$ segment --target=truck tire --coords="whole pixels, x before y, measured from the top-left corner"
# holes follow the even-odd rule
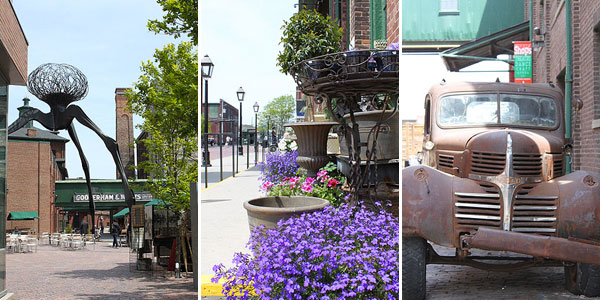
[[[589,297],[593,297],[600,296],[600,266],[596,265],[581,263],[576,263],[572,266],[564,266],[565,276],[565,284],[568,291],[576,295],[583,295]]]
[[[426,246],[427,242],[422,238],[418,237],[402,238],[402,299],[415,300],[420,300],[425,299],[426,291]]]

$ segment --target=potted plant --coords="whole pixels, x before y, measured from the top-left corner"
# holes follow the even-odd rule
[[[284,49],[278,53],[277,64],[283,74],[291,74],[300,71],[306,71],[309,79],[313,80],[323,75],[321,70],[325,67],[325,62],[321,60],[312,60],[307,63],[307,70],[293,70],[294,65],[306,60],[323,55],[338,52],[340,49],[341,38],[343,30],[334,24],[330,17],[325,17],[314,10],[303,10],[291,17],[289,21],[284,21],[283,30],[283,35],[280,42]]]

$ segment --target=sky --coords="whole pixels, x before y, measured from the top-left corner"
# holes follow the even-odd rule
[[[451,72],[447,70],[442,59],[438,53],[404,53],[400,58],[400,103],[403,104],[400,113],[400,117],[404,120],[416,120],[422,123],[424,115],[424,99],[429,89],[434,85],[440,83],[443,79],[447,82],[465,81],[480,82],[494,82],[497,78],[502,82],[509,82],[508,64],[500,61],[483,61],[465,68],[458,72]],[[501,55],[500,58],[508,58]]]
[[[200,34],[199,57],[208,55],[214,64],[214,71],[212,77],[208,82],[208,96],[209,102],[217,102],[222,99],[239,109],[239,102],[235,93],[241,86],[246,93],[242,106],[243,115],[242,120],[244,124],[254,124],[254,112],[252,107],[257,101],[261,109],[274,98],[284,95],[295,95],[295,84],[291,76],[282,74],[276,64],[276,57],[281,48],[279,44],[282,33],[281,27],[284,20],[288,20],[299,9],[293,6],[299,1],[295,0],[222,0],[218,1],[210,0],[201,0],[200,5]]]
[[[115,139],[115,88],[130,88],[138,79],[141,73],[140,68],[142,62],[152,60],[155,49],[169,43],[176,43],[180,42],[167,35],[157,35],[147,30],[146,24],[149,19],[160,19],[163,14],[161,7],[153,0],[130,0],[124,1],[112,0],[92,1],[70,0],[13,0],[12,4],[28,42],[28,74],[43,63],[66,63],[75,66],[85,74],[88,80],[89,90],[85,98],[74,103],[82,108],[95,124],[108,136]],[[77,134],[90,167],[90,176],[94,179],[116,179],[115,162],[99,137],[89,129],[74,121]],[[31,99],[30,105],[46,113],[50,110],[46,104],[27,92],[26,87],[10,86],[8,124],[12,123],[18,116],[17,107],[24,105],[22,100],[25,96]],[[73,142],[68,142],[66,150],[66,163],[70,178],[85,177],[79,157]],[[134,115],[134,124],[140,124],[141,118]],[[67,131],[63,130],[59,135],[69,139]],[[134,137],[138,136],[140,131],[134,128]],[[43,129],[41,124],[34,122],[34,126]]]

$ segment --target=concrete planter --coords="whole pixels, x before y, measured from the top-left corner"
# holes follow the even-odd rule
[[[329,160],[327,153],[327,141],[330,128],[338,123],[332,122],[301,122],[299,123],[295,123],[285,124],[285,126],[292,127],[297,137],[298,155],[296,162],[307,171],[307,176],[315,177],[319,169],[327,164]]]
[[[262,225],[269,229],[275,228],[278,221],[282,219],[286,219],[294,216],[298,216],[304,213],[320,210],[329,205],[329,201],[320,198],[305,196],[283,196],[279,197],[271,196],[249,200],[243,203],[243,207],[247,210],[249,226],[250,230],[257,226]]]

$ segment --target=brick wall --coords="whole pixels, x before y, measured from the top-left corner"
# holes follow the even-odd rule
[[[37,211],[40,219],[35,221],[36,232],[50,232],[52,216],[50,203],[54,201],[52,193],[54,184],[53,175],[55,171],[53,167],[53,162],[49,143],[23,142],[9,141],[7,149],[7,216],[9,212]],[[24,220],[22,221],[7,221],[7,229],[11,229],[17,226],[21,229],[26,228],[32,228],[33,221]]]
[[[572,32],[573,74],[572,97],[573,104],[579,99],[583,102],[583,109],[572,113],[572,131],[574,151],[573,160],[573,166],[575,170],[583,170],[600,173],[600,120],[600,44],[599,33],[593,29],[600,23],[600,2],[591,0],[572,0]],[[545,26],[544,47],[540,48],[534,57],[535,82],[553,81],[564,89],[564,73],[560,73],[566,68],[566,39],[565,20],[566,8],[563,1],[544,1],[544,4],[533,4],[538,13],[534,13],[533,26]],[[543,21],[539,10],[544,10]],[[535,36],[536,40],[543,36]]]
[[[387,0],[387,44],[395,43],[399,42],[399,6],[398,8],[399,0]]]
[[[24,85],[27,77],[27,42],[16,15],[9,0],[0,0],[0,40],[7,51],[9,56],[16,68],[16,73],[11,72],[8,76],[10,76],[9,81],[13,84],[19,84]],[[4,72],[8,65],[0,65],[1,69],[0,70]]]
[[[369,0],[352,0],[350,7],[350,41],[354,41],[354,49],[370,49],[370,24],[369,13],[370,5]]]
[[[135,178],[135,171],[129,167],[134,165],[134,149],[132,149],[131,145],[134,139],[133,132],[133,128],[132,113],[127,110],[127,98],[124,93],[128,90],[124,88],[117,88],[115,91],[116,115],[116,139],[119,149],[121,159],[127,178]],[[117,168],[116,173],[116,179],[121,178]]]

